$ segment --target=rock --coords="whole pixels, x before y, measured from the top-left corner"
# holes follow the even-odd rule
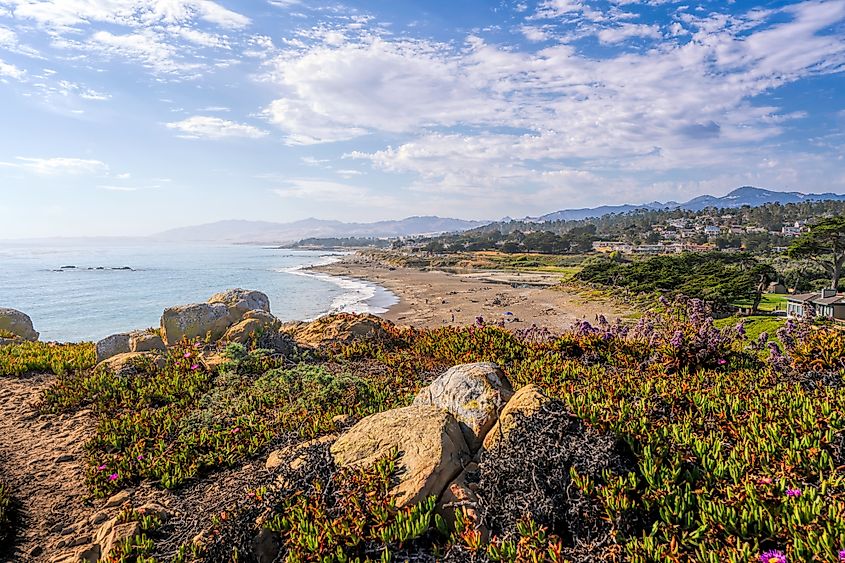
[[[112,508],[122,506],[126,502],[130,500],[130,495],[128,491],[123,490],[111,496],[107,501],[104,506],[104,508]]]
[[[122,523],[118,523],[115,517],[101,526],[101,528],[96,532],[94,543],[100,547],[102,555],[107,557],[113,548],[117,547],[126,540],[141,534],[141,527],[139,522],[135,521]]]
[[[530,384],[519,389],[501,411],[497,422],[484,438],[483,447],[488,450],[492,449],[506,437],[520,417],[530,417],[538,412],[551,401],[536,385]]]
[[[270,303],[267,295],[258,291],[235,288],[214,295],[206,302],[210,304],[224,304],[232,313],[233,317],[240,318],[244,316],[248,311],[259,310],[270,313]]]
[[[204,351],[199,354],[199,361],[204,366],[207,371],[212,372],[216,371],[218,367],[227,361],[225,357],[220,353],[208,351]]]
[[[390,338],[390,334],[383,326],[390,323],[370,314],[360,315],[345,313],[328,315],[308,323],[288,323],[281,329],[287,332],[301,345],[313,347],[318,347],[336,343],[347,343],[358,340],[384,340]]]
[[[333,422],[336,426],[341,427],[349,426],[355,421],[355,417],[351,415],[347,414],[340,414],[332,417],[331,422]]]
[[[129,334],[129,351],[133,352],[166,351],[166,347],[161,337],[156,333],[145,331],[136,331]]]
[[[102,553],[99,545],[95,544],[88,544],[77,548],[71,552],[64,555],[58,556],[51,559],[51,563],[97,563],[100,559]]]
[[[117,333],[109,336],[101,340],[96,343],[97,362],[101,362],[116,355],[130,353],[130,337],[129,333]]]
[[[230,342],[236,342],[242,344],[247,344],[254,334],[257,336],[278,332],[281,325],[280,321],[268,312],[258,310],[256,311],[250,311],[245,314],[242,320],[230,327],[222,338],[223,341]]]
[[[128,376],[135,375],[141,371],[145,363],[149,362],[158,369],[163,369],[166,364],[166,359],[161,355],[151,352],[130,352],[116,355],[97,364],[95,370],[106,370],[120,376]]]
[[[474,451],[480,447],[485,436],[495,423],[499,412],[513,394],[510,382],[496,364],[489,362],[455,365],[432,382],[428,387],[422,389],[415,398],[414,405],[432,405],[443,409],[453,414],[460,424],[468,445]]]
[[[255,556],[258,563],[272,563],[277,560],[281,551],[281,542],[279,536],[275,533],[266,528],[262,528],[256,536],[253,542],[253,547]]]
[[[0,348],[10,345],[17,344],[21,341],[20,340],[16,338],[6,338],[0,337]]]
[[[136,512],[147,515],[154,516],[163,522],[167,521],[171,516],[170,510],[164,506],[156,502],[148,502],[136,509]]]
[[[288,463],[289,467],[295,470],[302,466],[305,461],[304,451],[313,446],[332,442],[337,439],[337,434],[329,434],[324,436],[287,446],[274,451],[270,453],[265,463],[265,468],[272,472],[285,463]]]
[[[74,460],[74,456],[70,454],[62,454],[55,459],[54,463],[58,464],[63,463],[70,462]]]
[[[161,332],[164,342],[169,346],[174,345],[184,338],[203,338],[210,334],[212,340],[216,340],[223,336],[230,325],[237,320],[223,303],[212,304],[202,303],[176,306],[165,309],[161,318]]]
[[[0,308],[0,332],[10,333],[24,340],[31,341],[38,341],[39,333],[34,330],[31,318],[23,312],[9,308]]]
[[[399,452],[397,464],[399,482],[390,492],[399,508],[418,503],[430,495],[439,496],[448,483],[461,471],[464,463],[469,457],[469,450],[457,420],[449,413],[436,407],[415,405],[374,414],[364,418],[340,436],[330,449],[335,462],[342,466],[362,467],[370,465],[396,448]]]
[[[454,530],[458,512],[463,510],[467,521],[482,532],[482,539],[486,541],[489,536],[489,530],[484,528],[478,510],[478,497],[473,488],[469,477],[474,474],[477,478],[478,466],[474,463],[470,463],[462,473],[445,488],[438,502],[436,512],[441,515],[449,527]]]

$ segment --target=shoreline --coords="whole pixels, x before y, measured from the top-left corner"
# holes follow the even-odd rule
[[[377,315],[395,323],[422,328],[471,325],[480,315],[487,322],[503,322],[512,331],[535,325],[561,332],[580,320],[594,321],[597,315],[603,315],[611,321],[629,316],[636,312],[604,298],[587,297],[559,285],[559,277],[553,274],[494,271],[475,271],[467,273],[455,273],[389,266],[357,254],[349,254],[331,263],[308,267],[310,271],[343,279],[353,279],[383,287],[398,297],[398,302]]]

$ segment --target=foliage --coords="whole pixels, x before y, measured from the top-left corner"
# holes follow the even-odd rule
[[[39,342],[21,342],[0,347],[0,375],[20,375],[36,372],[46,372],[62,375],[72,371],[84,370],[96,365],[96,351],[94,345],[90,343],[70,344],[59,344]]]
[[[827,269],[831,277],[831,288],[837,289],[845,264],[845,216],[839,215],[819,220],[812,226],[810,232],[804,234],[791,244],[788,251],[790,257],[799,259],[803,258],[818,259],[823,266]]]
[[[4,552],[7,545],[12,539],[13,535],[12,508],[12,496],[9,486],[0,480],[0,555]]]

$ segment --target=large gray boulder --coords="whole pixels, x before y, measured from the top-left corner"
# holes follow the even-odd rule
[[[226,305],[232,314],[241,317],[249,311],[258,310],[270,312],[270,303],[267,295],[259,291],[234,288],[214,295],[206,302],[210,304],[220,303]]]
[[[182,305],[165,309],[161,318],[161,335],[165,345],[172,345],[184,338],[190,339],[210,335],[212,340],[219,340],[225,334],[229,327],[241,321],[245,314],[254,310],[269,312],[269,298],[261,292],[237,288],[215,294],[205,303]]]
[[[212,340],[216,340],[223,336],[230,325],[236,321],[226,305],[221,303],[212,304],[202,303],[176,306],[165,309],[161,318],[161,333],[166,344],[172,346],[184,338],[190,339],[210,335]]]
[[[4,332],[12,334],[21,339],[29,341],[38,341],[39,333],[34,330],[31,318],[23,312],[9,308],[0,308],[0,332]]]
[[[101,362],[116,355],[130,352],[130,333],[117,333],[109,336],[97,342],[96,346],[97,362]]]
[[[363,419],[342,434],[330,448],[334,460],[339,466],[358,467],[369,466],[395,449],[399,452],[396,466],[398,483],[389,491],[398,508],[413,505],[432,495],[439,497],[442,491],[461,471],[471,455],[458,423],[450,413],[432,406],[410,406],[371,415]]]
[[[167,350],[163,340],[158,334],[148,331],[136,331],[129,334],[129,351],[134,352],[163,351]]]
[[[513,390],[510,382],[496,364],[489,362],[455,365],[418,393],[413,405],[432,405],[450,412],[459,422],[467,443],[473,451],[480,447],[485,436],[497,421],[498,413],[513,395]]]

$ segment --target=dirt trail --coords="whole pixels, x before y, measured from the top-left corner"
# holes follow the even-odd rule
[[[53,376],[36,375],[22,378],[0,377],[0,475],[11,487],[19,508],[17,532],[12,554],[0,554],[0,561],[28,562],[50,561],[72,544],[85,538],[88,531],[77,529],[78,522],[84,522],[92,509],[84,482],[83,445],[93,432],[94,421],[89,410],[68,414],[42,416],[38,413],[43,390],[53,381]]]

